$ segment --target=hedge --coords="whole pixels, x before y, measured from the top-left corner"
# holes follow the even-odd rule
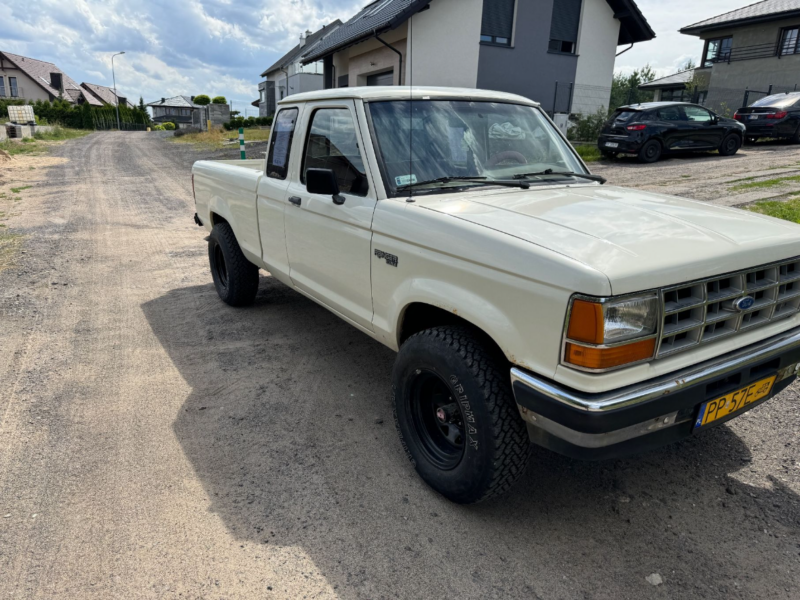
[[[117,108],[108,104],[101,107],[92,106],[87,103],[80,105],[75,105],[60,99],[56,99],[52,102],[39,100],[30,103],[33,107],[35,115],[39,124],[56,124],[71,128],[82,129],[117,129]],[[128,125],[140,125],[145,126],[150,124],[150,118],[147,112],[140,109],[120,105],[119,110],[119,122]],[[27,103],[23,100],[8,100],[0,100],[0,115],[7,115],[7,105],[23,105]]]
[[[228,131],[237,130],[240,128],[246,128],[260,126],[271,126],[273,121],[273,117],[248,117],[246,118],[239,116],[233,119],[229,122],[223,123],[223,127]]]

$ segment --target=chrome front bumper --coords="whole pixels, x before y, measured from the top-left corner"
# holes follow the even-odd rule
[[[617,452],[597,452],[601,449],[636,450],[634,441],[648,436],[649,441],[667,443],[691,434],[699,406],[709,400],[717,398],[766,376],[778,374],[770,398],[790,384],[796,375],[800,358],[800,327],[670,375],[601,394],[589,394],[570,389],[516,367],[511,370],[512,384],[521,416],[529,426],[532,441],[569,455],[580,455],[587,458],[601,458]]]

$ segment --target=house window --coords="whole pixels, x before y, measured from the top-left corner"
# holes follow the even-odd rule
[[[582,5],[582,0],[559,0],[553,3],[550,38],[548,48],[549,52],[575,54],[576,50]]]
[[[708,40],[706,43],[706,47],[704,67],[712,66],[716,62],[722,62],[730,60],[732,45],[732,37],[728,37],[726,38],[721,38]]]
[[[0,97],[5,97],[6,94],[5,89],[4,77],[0,76]]]
[[[683,89],[664,89],[661,93],[661,101],[674,101],[678,102],[689,101],[691,98],[691,94],[687,90]]]
[[[9,81],[10,93],[11,97],[18,97],[17,78],[15,77],[9,77]]]
[[[510,46],[513,32],[515,5],[516,0],[484,0],[481,33],[480,39],[481,43],[494,44],[506,46]]]
[[[781,39],[780,54],[783,55],[791,55],[800,53],[800,47],[798,47],[798,40],[800,37],[800,28],[795,27],[793,28],[788,28],[783,30]]]

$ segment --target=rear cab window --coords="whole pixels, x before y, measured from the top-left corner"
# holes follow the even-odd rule
[[[285,180],[288,172],[288,164],[296,125],[299,112],[297,108],[283,108],[274,120],[266,167],[266,173],[269,178]]]
[[[626,123],[635,120],[640,120],[644,113],[640,111],[620,110],[616,110],[609,119],[609,123]]]

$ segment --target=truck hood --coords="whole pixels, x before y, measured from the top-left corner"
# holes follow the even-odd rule
[[[716,206],[671,196],[611,186],[580,185],[522,190],[495,189],[475,190],[461,194],[418,197],[418,206],[439,212],[519,238],[568,257],[605,274],[609,279],[614,294],[634,292],[717,275],[800,255],[800,225],[739,209]]]

